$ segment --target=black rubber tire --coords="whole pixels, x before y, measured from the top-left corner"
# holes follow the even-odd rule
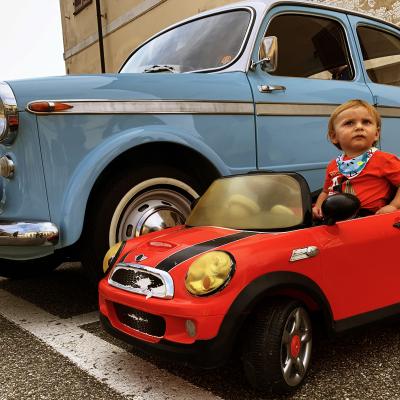
[[[258,309],[254,314],[254,318],[247,327],[246,337],[244,342],[242,355],[244,372],[249,383],[257,390],[261,392],[272,392],[278,394],[287,394],[294,391],[303,383],[304,379],[296,386],[292,386],[288,385],[283,376],[281,364],[281,349],[283,332],[287,321],[292,311],[299,307],[304,308],[299,302],[286,299],[277,299],[267,305]]]
[[[112,175],[112,182],[103,183],[101,188],[95,192],[95,201],[91,201],[91,209],[87,210],[87,216],[85,220],[85,224],[82,241],[82,264],[90,280],[96,284],[104,275],[102,268],[103,259],[110,246],[109,239],[109,234],[112,218],[115,211],[122,198],[136,185],[149,179],[163,177],[176,179],[186,184],[199,194],[204,190],[202,185],[201,185],[185,173],[175,168],[166,166],[144,166],[140,168],[134,165],[132,168],[121,171],[118,174]],[[193,197],[188,200],[193,201]]]
[[[15,279],[19,279],[33,277],[47,274],[51,272],[57,268],[63,261],[57,254],[53,254],[42,258],[19,261],[13,260],[4,259],[0,259],[0,276]]]

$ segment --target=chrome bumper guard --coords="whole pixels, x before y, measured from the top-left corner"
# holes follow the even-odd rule
[[[22,222],[0,221],[0,246],[47,246],[54,245],[58,242],[59,236],[58,228],[52,223],[48,222]]]

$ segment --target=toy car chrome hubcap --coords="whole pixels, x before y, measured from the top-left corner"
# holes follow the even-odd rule
[[[284,328],[281,345],[281,367],[283,376],[287,384],[291,386],[296,386],[302,381],[308,368],[311,356],[312,340],[312,336],[311,323],[307,313],[303,308],[299,307],[292,311],[287,320]]]

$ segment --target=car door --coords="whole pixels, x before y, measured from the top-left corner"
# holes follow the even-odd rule
[[[346,15],[316,6],[303,6],[283,5],[272,8],[267,14],[257,39],[252,59],[258,61],[260,44],[264,36],[276,36],[278,40],[278,66],[275,72],[265,73],[259,65],[249,71],[248,75],[253,91],[256,105],[257,149],[258,165],[259,169],[278,170],[294,170],[305,175],[313,191],[322,186],[324,170],[328,161],[337,156],[337,150],[327,139],[327,124],[329,116],[336,106],[350,99],[359,98],[372,102],[372,96],[365,82]]]
[[[399,128],[400,118],[400,30],[394,26],[355,16],[349,16],[354,34],[358,42],[357,45],[363,62],[363,66],[366,82],[371,91],[374,96],[374,101],[383,119],[382,125],[381,146],[383,150],[400,155],[400,132]]]
[[[324,226],[316,227],[317,236],[320,243],[319,247],[324,278],[323,290],[329,300],[335,321],[342,320],[337,329],[344,329],[363,321],[361,319],[345,320],[363,314],[364,323],[378,316],[377,314],[365,314],[372,311],[381,310],[381,317],[392,310],[386,307],[400,303],[399,275],[399,267],[396,251],[400,238],[400,229],[397,225],[400,220],[400,212],[391,213],[360,218],[339,222],[332,226]]]

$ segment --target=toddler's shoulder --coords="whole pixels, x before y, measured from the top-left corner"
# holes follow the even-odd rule
[[[377,160],[386,160],[396,162],[400,162],[400,158],[396,155],[391,153],[379,150],[378,149],[375,153],[373,158],[374,158]]]

